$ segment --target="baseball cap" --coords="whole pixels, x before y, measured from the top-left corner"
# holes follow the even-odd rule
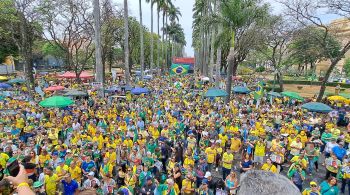
[[[317,186],[317,183],[315,181],[311,181],[310,184],[310,186]]]
[[[90,172],[89,171],[88,176],[94,176],[94,172]]]
[[[207,178],[211,176],[211,173],[210,172],[206,172],[204,177]]]

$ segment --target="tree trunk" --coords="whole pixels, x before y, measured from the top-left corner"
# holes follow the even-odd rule
[[[161,53],[160,46],[160,25],[159,27],[160,21],[160,15],[159,17],[160,13],[159,4],[156,6],[158,6],[157,11],[157,29],[158,27],[157,31],[158,30],[157,34],[158,32],[157,47],[157,67],[158,71],[160,69],[161,71],[160,63],[159,65],[160,61],[160,51]]]
[[[93,0],[93,6],[94,18],[95,38],[95,50],[96,70],[96,78],[95,78],[97,82],[101,82],[103,87],[104,80],[104,67],[102,62],[101,49],[101,44],[100,17],[100,7],[99,0]],[[102,87],[100,95],[102,97],[104,96],[103,89],[104,88]]]
[[[279,85],[280,90],[283,92],[284,90],[283,82],[283,78],[280,73],[277,73],[276,75]]]
[[[33,40],[28,37],[31,32],[28,32],[29,28],[25,17],[23,13],[20,13],[19,18],[20,16],[20,42],[18,45],[20,46],[19,50],[21,55],[24,59],[24,72],[26,79],[26,86],[27,86],[30,98],[32,98],[32,89],[34,89],[33,65],[32,62],[32,46]]]
[[[130,77],[129,60],[129,43],[128,39],[129,37],[128,20],[128,0],[124,0],[124,50],[125,68],[125,76],[126,84],[129,85],[130,85]]]
[[[221,61],[222,55],[221,46],[220,43],[217,49],[217,54],[216,71],[216,77],[215,82],[216,80],[215,84],[217,88],[219,88],[221,77],[220,73],[221,74],[220,70],[221,66]],[[221,7],[220,9],[221,3],[221,1],[219,0],[217,0],[217,9],[216,11],[219,15],[221,10]],[[221,34],[222,32],[222,26],[220,23],[218,29],[218,34]]]
[[[154,45],[153,41],[154,43],[153,36],[153,3],[152,1],[150,2],[151,6],[151,40],[150,38],[151,45],[151,49],[150,53],[151,51],[150,60],[150,68],[151,72],[152,72],[154,60],[153,58],[154,56],[153,57],[154,53]]]
[[[141,0],[139,0],[139,5],[140,21],[140,51],[141,49],[140,54],[141,54],[140,56],[141,76],[141,80],[143,80],[144,74],[144,48],[143,31],[142,14],[142,7]]]
[[[316,101],[319,102],[321,102],[325,91],[326,89],[326,85],[328,82],[328,80],[332,72],[337,64],[341,59],[341,57],[337,57],[339,58],[333,59],[331,60],[331,64],[326,73],[322,82],[319,94]]]
[[[164,41],[165,47],[165,69],[166,67],[165,72],[168,68],[168,32],[166,32],[165,35],[165,43]],[[165,21],[166,19],[165,26],[166,28],[168,25],[168,14],[166,14]]]
[[[161,63],[162,69],[162,74],[166,73],[165,72],[165,66],[164,51],[164,38],[165,32],[164,34],[165,26],[165,15],[163,12],[163,23],[162,28],[163,26],[162,35],[162,46],[161,44],[162,48],[162,63],[161,61],[162,65]]]
[[[226,81],[227,82],[226,87],[226,91],[228,94],[228,96],[226,98],[225,103],[228,104],[230,100],[232,84],[232,79],[233,69],[235,65],[235,49],[234,47],[230,47],[229,55],[228,55],[227,59],[228,67],[228,71]]]

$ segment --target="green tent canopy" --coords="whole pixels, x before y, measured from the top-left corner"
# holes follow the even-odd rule
[[[284,91],[286,92],[282,92],[281,95],[287,97],[291,98],[292,99],[301,100],[299,101],[304,101],[304,98],[299,95],[298,93],[289,91]]]
[[[53,96],[44,100],[39,103],[40,106],[45,107],[62,108],[73,104],[74,102],[73,100],[67,97],[61,96]]]

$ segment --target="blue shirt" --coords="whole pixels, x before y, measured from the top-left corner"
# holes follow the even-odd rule
[[[338,160],[342,160],[343,158],[346,154],[346,150],[343,148],[338,147],[340,146],[334,146],[332,150],[334,154],[335,154],[338,159]]]
[[[96,167],[95,166],[94,160],[93,162],[92,160],[88,163],[84,161],[81,166],[81,167],[85,172],[89,172],[92,167]]]
[[[72,182],[68,183],[64,180],[62,180],[62,182],[64,189],[64,194],[67,195],[74,195],[75,192],[78,188],[79,187],[77,182],[75,180],[71,180],[71,181]]]

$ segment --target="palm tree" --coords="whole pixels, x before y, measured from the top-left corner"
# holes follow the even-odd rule
[[[229,36],[230,43],[230,47],[229,54],[227,58],[228,68],[226,88],[226,92],[229,94],[226,99],[226,103],[230,102],[230,97],[232,84],[232,80],[233,68],[236,64],[236,59],[235,59],[237,51],[235,49],[235,40],[237,31],[241,28],[252,23],[254,21],[263,17],[266,13],[266,7],[260,6],[258,4],[259,0],[244,0],[246,1],[238,0],[227,0],[222,2],[221,7],[222,8],[221,12],[220,23],[224,26],[224,30],[219,36],[218,34],[218,39],[222,38],[222,36]]]
[[[128,0],[124,0],[124,50],[125,68],[125,76],[126,84],[129,85],[130,85],[130,77],[129,60],[129,43],[128,38],[129,40],[129,34],[128,17]]]
[[[176,22],[180,21],[179,20],[179,16],[182,16],[179,7],[171,6],[168,11],[168,13],[169,19],[171,23],[170,25],[174,27],[175,32],[174,32],[171,34],[168,33],[169,37],[169,42],[171,38],[174,41],[175,37],[172,37],[177,33],[175,33],[176,31],[179,32],[181,31],[180,28],[182,29],[182,27],[180,26],[176,26]],[[174,43],[172,45],[172,51],[171,56],[174,57]]]
[[[142,14],[142,0],[139,0],[139,6],[140,22],[140,60],[141,76],[141,80],[143,80],[144,74],[144,48],[143,31]]]
[[[154,4],[158,1],[154,0],[146,0],[147,3],[150,3],[151,7],[151,41],[150,39],[151,45],[151,49],[150,54],[151,52],[150,59],[150,70],[152,70],[154,61],[154,51],[153,51],[154,49],[154,45],[153,41],[154,43],[153,36],[153,8]]]
[[[222,57],[221,45],[218,45],[217,50],[217,55],[216,66],[216,70],[215,75],[216,73],[215,84],[218,89],[219,87],[219,83],[221,79],[221,75],[219,74],[221,74],[220,70],[221,66],[221,55]],[[217,0],[217,11],[216,9],[217,15],[218,13],[220,17],[221,9],[221,0]],[[222,32],[222,26],[220,23],[218,29],[218,34],[221,34]]]
[[[93,7],[95,26],[95,44],[96,50],[95,48],[96,70],[96,80],[97,82],[101,82],[103,86],[104,79],[103,74],[104,76],[104,71],[105,71],[102,63],[101,50],[101,40],[100,13],[100,5],[99,0],[94,0],[93,3]],[[104,95],[103,90],[105,89],[101,89],[99,95],[102,96]]]
[[[173,5],[171,1],[172,0],[160,0],[160,5],[163,12],[163,19],[162,17],[163,23],[162,41],[162,53],[164,56],[164,62],[162,64],[162,70],[163,72],[166,71],[167,67],[167,47],[166,43],[167,37],[165,37],[166,36],[165,29],[167,25],[168,17],[169,8]],[[164,41],[164,36],[165,38],[165,40]],[[164,45],[165,47],[165,48],[163,47]]]

